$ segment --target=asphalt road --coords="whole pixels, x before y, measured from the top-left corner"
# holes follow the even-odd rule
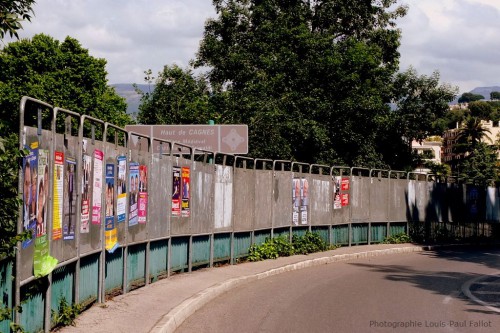
[[[455,249],[433,252],[381,256],[374,258],[324,265],[277,275],[238,287],[212,301],[189,318],[178,328],[177,333],[190,332],[487,332],[500,332],[500,254],[500,250]]]

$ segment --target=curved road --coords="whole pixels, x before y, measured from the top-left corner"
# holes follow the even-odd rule
[[[178,328],[177,333],[190,332],[410,332],[500,332],[500,254],[500,250],[454,249],[434,252],[380,256],[373,258],[337,263],[289,272],[238,287],[212,301],[189,318]]]

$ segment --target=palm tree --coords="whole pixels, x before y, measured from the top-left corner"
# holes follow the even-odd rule
[[[487,133],[491,134],[490,130],[484,127],[483,126],[480,119],[476,117],[470,117],[465,120],[464,124],[459,130],[457,136],[457,148],[465,153],[474,151],[478,144],[485,139],[492,142]]]

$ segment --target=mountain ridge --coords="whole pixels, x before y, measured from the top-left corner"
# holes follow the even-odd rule
[[[127,104],[127,114],[131,114],[135,118],[139,112],[139,108],[141,96],[136,90],[133,83],[119,83],[109,85],[114,88],[117,94],[125,99]],[[477,87],[468,92],[478,94],[484,96],[485,101],[490,101],[490,93],[494,91],[500,91],[500,86],[490,86],[488,87]],[[135,84],[138,89],[144,93],[153,91],[156,85],[152,84]],[[451,105],[458,104],[458,100],[461,95],[459,95],[449,104]]]

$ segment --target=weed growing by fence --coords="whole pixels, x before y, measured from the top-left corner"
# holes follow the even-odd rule
[[[337,246],[332,246],[323,240],[319,234],[310,232],[306,232],[306,234],[302,236],[293,235],[291,243],[288,237],[282,236],[274,238],[267,238],[265,242],[259,245],[254,244],[250,247],[249,252],[248,260],[253,261],[258,261],[268,259],[275,259],[279,257],[283,257],[298,254],[306,254],[334,249]]]
[[[411,243],[412,241],[412,239],[408,234],[404,233],[400,233],[398,234],[397,234],[386,237],[382,243],[387,244],[394,244]]]
[[[78,304],[72,305],[68,303],[64,297],[62,297],[59,302],[59,306],[57,312],[53,310],[51,311],[52,317],[52,321],[55,327],[62,326],[74,325],[76,317],[80,314],[82,310],[82,306]]]

